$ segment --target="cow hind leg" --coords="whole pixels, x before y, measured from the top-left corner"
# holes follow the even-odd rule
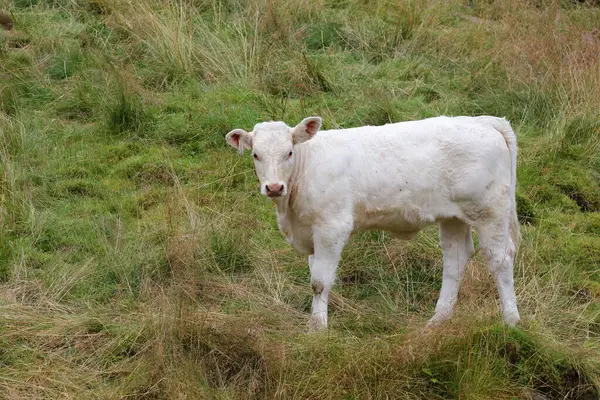
[[[474,251],[474,248],[470,226],[464,222],[456,219],[440,221],[440,243],[442,248],[443,258],[443,276],[442,285],[434,316],[429,321],[427,325],[430,327],[434,326],[446,320],[451,317],[458,296],[459,286],[467,264]]]
[[[516,325],[520,320],[515,293],[513,273],[516,248],[510,236],[508,219],[504,220],[497,220],[477,228],[480,245],[487,262],[489,272],[495,280],[500,299],[500,303],[504,321],[508,324],[512,326]]]

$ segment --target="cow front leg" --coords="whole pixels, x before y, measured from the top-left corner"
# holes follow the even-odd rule
[[[312,313],[309,323],[309,331],[314,332],[327,329],[328,300],[328,296],[335,279],[336,270],[345,244],[349,236],[349,231],[319,228],[313,230],[314,247],[315,251],[313,255],[309,256],[309,264],[311,276],[311,285],[313,293],[312,308]]]

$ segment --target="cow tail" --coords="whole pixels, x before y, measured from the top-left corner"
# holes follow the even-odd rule
[[[510,154],[511,170],[510,200],[511,199],[510,235],[516,250],[518,247],[520,236],[520,227],[517,214],[516,197],[516,188],[517,176],[516,172],[517,166],[517,137],[510,124],[511,123],[504,118],[493,118],[492,123],[493,127],[502,134],[506,142]]]

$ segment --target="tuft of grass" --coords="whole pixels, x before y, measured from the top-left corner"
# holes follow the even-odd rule
[[[536,218],[534,208],[529,199],[525,196],[517,192],[516,199],[517,214],[520,224],[531,224],[535,223]]]
[[[112,104],[109,105],[106,112],[106,123],[107,129],[110,134],[116,134],[129,133],[134,134],[138,133],[142,134],[146,134],[148,130],[151,130],[154,124],[153,114],[148,109],[139,96],[133,93],[126,92],[122,87],[117,92]]]
[[[0,34],[0,398],[286,398],[513,399],[518,398],[597,399],[600,386],[600,220],[599,59],[600,9],[591,3],[499,1],[282,1],[36,0],[0,1],[0,7],[15,19],[15,29]],[[516,289],[523,320],[517,329],[501,325],[495,285],[479,252],[469,261],[453,319],[438,329],[424,330],[425,321],[432,315],[441,286],[442,262],[436,227],[426,229],[408,243],[381,232],[365,232],[353,237],[345,248],[330,302],[330,330],[324,335],[306,335],[311,302],[310,278],[306,259],[289,247],[278,231],[272,205],[259,194],[251,157],[240,157],[227,147],[223,136],[234,127],[249,130],[262,120],[282,120],[293,126],[308,115],[322,115],[326,129],[403,121],[442,114],[495,115],[509,118],[519,137],[517,210],[523,235],[515,266]]]

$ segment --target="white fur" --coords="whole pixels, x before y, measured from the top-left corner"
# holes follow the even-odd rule
[[[471,235],[471,227],[477,230],[491,272],[496,280],[505,322],[515,324],[519,319],[513,281],[513,262],[519,236],[515,200],[517,147],[515,134],[505,119],[485,116],[481,117],[441,117],[392,124],[316,132],[322,123],[319,117],[308,117],[293,129],[281,122],[258,123],[251,133],[236,129],[228,134],[228,142],[240,150],[249,146],[258,157],[255,166],[263,195],[267,184],[280,183],[285,185],[284,195],[275,199],[279,227],[289,243],[299,252],[309,255],[309,264],[314,293],[310,324],[313,329],[326,328],[328,294],[333,284],[341,253],[350,235],[358,231],[373,229],[386,230],[401,238],[409,239],[427,225],[439,223],[444,269],[442,287],[431,325],[448,319],[452,313],[464,269],[474,250]],[[241,132],[243,141],[231,142],[230,136]]]

